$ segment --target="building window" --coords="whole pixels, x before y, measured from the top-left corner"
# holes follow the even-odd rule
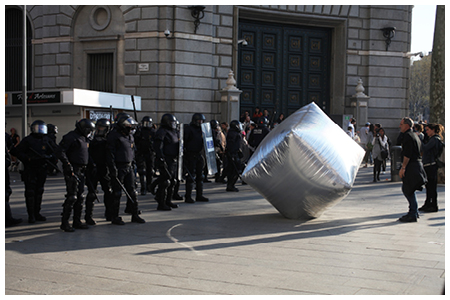
[[[94,54],[89,54],[89,89],[98,91],[107,92],[113,92],[113,57],[113,53],[98,53]]]
[[[23,53],[23,11],[16,8],[8,8],[5,12],[5,87],[6,91],[21,91],[23,83],[23,60],[24,62]],[[30,22],[27,19],[27,52],[26,56],[27,70],[27,90],[32,90],[32,45],[31,47],[32,34]]]

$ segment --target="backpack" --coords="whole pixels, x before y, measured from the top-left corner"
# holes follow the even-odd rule
[[[442,155],[444,151],[445,147],[445,143],[438,137],[436,137],[437,141],[437,150],[436,163],[439,169],[445,167],[444,158]]]

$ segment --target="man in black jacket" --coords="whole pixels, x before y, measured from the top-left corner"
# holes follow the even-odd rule
[[[400,128],[402,136],[401,140],[403,161],[402,166],[399,172],[399,175],[403,182],[402,187],[402,191],[409,203],[409,212],[398,220],[401,222],[417,222],[417,218],[419,217],[418,210],[418,205],[415,192],[417,190],[422,190],[424,185],[427,183],[427,179],[425,171],[423,167],[420,151],[421,142],[416,134],[412,130],[413,123],[412,119],[405,117],[400,121]]]
[[[138,203],[134,187],[135,181],[134,171],[132,165],[134,158],[134,138],[132,132],[136,129],[137,123],[133,118],[127,115],[124,115],[118,118],[117,123],[113,130],[107,136],[107,151],[106,156],[108,168],[111,179],[111,183],[113,195],[112,214],[112,224],[121,225],[125,224],[119,215],[120,201],[122,193],[122,186],[126,191],[128,200],[131,206],[132,222],[141,223],[145,223],[145,220],[139,217]]]
[[[46,221],[46,217],[42,216],[40,213],[45,181],[47,176],[47,165],[52,154],[57,147],[47,135],[47,125],[42,120],[36,120],[30,125],[31,133],[18,144],[11,149],[10,153],[18,158],[24,165],[24,169],[22,173],[22,179],[25,185],[25,198],[28,216],[28,223],[34,223],[37,221]]]
[[[186,188],[185,203],[195,203],[195,201],[201,201],[205,202],[210,200],[203,196],[203,174],[204,160],[202,154],[202,150],[204,149],[201,125],[205,120],[205,115],[196,112],[192,117],[191,123],[185,126],[184,133],[184,154],[183,158],[188,174],[186,181]],[[192,199],[192,192],[195,180],[196,186],[196,200]]]

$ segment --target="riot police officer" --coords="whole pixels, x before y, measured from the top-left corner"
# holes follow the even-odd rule
[[[250,137],[248,143],[249,145],[255,149],[256,149],[265,137],[270,132],[268,128],[267,127],[269,123],[268,119],[265,117],[260,117],[257,122],[255,128],[251,130]]]
[[[105,217],[107,221],[112,221],[112,194],[110,180],[108,172],[106,159],[107,143],[106,137],[111,124],[108,119],[102,118],[96,121],[94,137],[90,143],[89,148],[89,154],[90,158],[87,169],[86,176],[88,191],[86,198],[85,220],[88,225],[95,225],[96,223],[92,217],[95,200],[97,199],[96,192],[97,194],[97,186],[99,181],[104,194]]]
[[[228,161],[227,170],[223,172],[226,173],[228,178],[226,191],[234,192],[238,192],[238,189],[234,186],[239,176],[242,166],[241,162],[242,154],[240,147],[241,147],[242,139],[241,132],[242,130],[239,121],[235,120],[230,122],[230,129],[227,135],[226,140],[226,148],[225,152]]]
[[[134,135],[136,146],[136,157],[137,171],[139,175],[140,182],[141,188],[141,195],[146,195],[147,190],[151,190],[150,184],[152,183],[153,171],[154,151],[153,146],[153,141],[156,131],[153,127],[152,119],[148,116],[144,116],[141,121],[141,126],[139,127]]]
[[[174,191],[174,187],[179,183],[176,177],[177,166],[177,162],[179,151],[179,134],[177,130],[177,121],[175,116],[171,114],[164,114],[161,119],[161,126],[156,132],[154,143],[154,148],[156,156],[156,163],[161,175],[158,180],[158,187],[155,199],[158,201],[158,205],[157,210],[170,210],[179,206],[171,202]]]
[[[83,196],[85,181],[85,173],[89,158],[88,150],[90,138],[95,128],[93,122],[88,119],[81,119],[75,124],[75,129],[63,136],[58,149],[58,157],[62,163],[64,176],[66,184],[66,198],[63,204],[63,210],[60,228],[66,232],[72,232],[76,229],[88,229],[87,224],[81,222],[82,207],[84,198]],[[73,223],[70,227],[69,220],[73,208]]]
[[[139,217],[138,204],[134,186],[135,180],[135,175],[132,166],[134,158],[134,138],[132,132],[136,129],[137,123],[133,118],[127,115],[123,115],[117,119],[116,127],[107,135],[107,154],[106,158],[111,181],[113,196],[111,218],[112,224],[121,225],[125,224],[119,215],[120,201],[122,193],[122,189],[125,189],[127,196],[130,205],[132,217],[130,221],[140,223],[145,223],[145,220]]]
[[[31,133],[10,150],[11,155],[16,156],[24,165],[24,169],[22,173],[22,179],[25,185],[25,199],[28,216],[28,223],[34,223],[37,221],[46,221],[46,218],[40,214],[41,208],[42,198],[44,191],[44,186],[47,175],[47,164],[49,163],[49,159],[53,153],[53,149],[57,147],[47,135],[47,127],[46,123],[40,120],[36,120],[30,125]]]
[[[203,196],[203,174],[204,160],[201,154],[202,150],[204,149],[201,125],[205,120],[205,116],[200,113],[195,113],[192,117],[191,123],[185,126],[184,133],[184,163],[186,167],[188,175],[186,179],[186,188],[185,203],[195,203],[195,200],[191,196],[195,180],[196,185],[196,201],[209,201],[209,199]]]

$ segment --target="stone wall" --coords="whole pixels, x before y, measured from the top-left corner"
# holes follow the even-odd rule
[[[43,6],[26,6],[34,33],[34,76],[33,89],[40,90],[86,88],[86,51],[100,51],[103,47],[115,52],[115,92],[141,95],[143,111],[138,117],[148,114],[157,119],[164,113],[173,112],[183,122],[188,122],[193,112],[203,112],[208,119],[220,117],[220,96],[218,91],[224,87],[230,68],[236,73],[237,41],[237,28],[239,20],[243,16],[260,20],[312,26],[324,26],[333,28],[331,90],[332,114],[341,114],[351,112],[350,101],[358,79],[362,78],[366,94],[371,97],[369,105],[369,122],[384,124],[390,136],[396,134],[399,120],[406,115],[408,92],[409,60],[406,55],[410,48],[411,12],[413,6],[321,5],[248,6],[209,5],[204,9],[205,14],[195,35],[193,18],[187,6],[110,6],[111,21],[105,30],[96,30],[88,23],[93,6],[47,5]],[[396,33],[387,51],[381,27],[396,26]],[[172,33],[166,38],[164,32],[167,28]],[[148,65],[148,70],[139,69],[143,65]]]

